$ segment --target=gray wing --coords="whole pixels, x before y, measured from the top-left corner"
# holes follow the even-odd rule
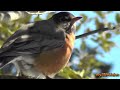
[[[58,47],[62,47],[63,46],[65,42],[63,40],[59,40],[55,39],[52,37],[50,37],[42,35],[36,35],[34,36],[29,36],[31,37],[27,36],[29,37],[22,39],[24,38],[21,38],[22,36],[16,39],[8,46],[7,45],[8,44],[4,44],[6,45],[4,48],[1,49],[3,50],[1,54],[0,52],[0,57],[7,56],[16,56],[28,54],[36,54],[40,53],[44,51],[50,50]]]
[[[5,64],[11,61],[12,60],[8,60],[7,58],[13,58],[18,56],[27,55],[36,55],[42,53],[44,51],[45,51],[57,48],[57,47],[61,47],[65,44],[65,40],[64,39],[56,38],[57,35],[58,36],[61,36],[62,38],[62,34],[65,34],[63,33],[60,33],[61,34],[59,35],[59,33],[57,33],[56,32],[56,36],[53,33],[53,36],[51,32],[50,36],[49,34],[44,32],[45,33],[43,33],[39,31],[37,32],[38,31],[33,32],[35,31],[31,32],[29,29],[29,28],[26,30],[19,30],[9,38],[8,39],[3,45],[1,49],[0,50],[0,63],[4,61],[2,60],[4,59]],[[7,61],[5,61],[5,57],[6,58]],[[34,28],[36,27],[31,27]],[[1,68],[1,64],[0,66]],[[64,35],[63,36],[64,37]]]

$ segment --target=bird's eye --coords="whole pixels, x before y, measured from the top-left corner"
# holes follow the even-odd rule
[[[61,16],[60,21],[64,21],[64,18],[62,17]]]
[[[65,19],[68,20],[70,18],[66,16]]]
[[[62,17],[61,16],[60,21],[68,21],[69,19],[69,17],[65,16],[66,17]]]

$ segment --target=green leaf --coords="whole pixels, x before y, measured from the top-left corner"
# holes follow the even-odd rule
[[[79,73],[82,78],[83,78],[84,74],[85,74],[85,70],[84,69]]]
[[[115,43],[111,41],[107,41],[108,45],[110,46],[114,46],[115,44]]]
[[[97,30],[99,27],[100,23],[98,19],[99,18],[95,18],[95,22]]]
[[[31,16],[33,15],[27,15],[26,18],[21,18],[13,21],[14,23],[18,22],[16,23],[22,24],[20,23],[25,24],[29,22],[30,22]]]
[[[80,50],[85,50],[86,49],[86,45],[85,41],[83,41],[80,48],[82,49]]]
[[[104,24],[100,22],[98,18],[95,18],[95,22],[96,26],[97,29],[104,28]],[[101,32],[100,31],[100,33],[101,33]]]
[[[95,11],[99,17],[100,16],[102,19],[105,18],[105,16],[103,12],[101,11]]]
[[[82,25],[85,21],[86,23],[87,18],[88,19],[86,15],[84,14],[79,15],[83,17],[82,21]]]
[[[47,15],[46,19],[48,19],[54,15],[55,13],[56,12],[52,12],[48,14]]]
[[[0,40],[0,48],[2,46],[3,42],[3,41]]]
[[[81,24],[78,24],[76,27],[76,31],[80,30],[81,26]]]
[[[111,37],[111,33],[107,33],[106,35],[106,39],[112,38]]]
[[[104,43],[104,45],[102,47],[105,52],[108,52],[110,49],[108,44],[106,43]]]
[[[117,23],[120,23],[120,14],[117,13],[116,15],[116,19]]]
[[[113,12],[114,11],[107,11],[107,14],[109,14]]]
[[[92,41],[96,42],[100,41],[98,39],[92,38],[91,39]]]
[[[87,31],[85,32],[91,32],[90,28],[89,28],[85,30]]]
[[[39,15],[33,20],[36,21],[40,21],[41,19],[39,16]]]
[[[60,71],[58,75],[67,79],[81,79],[81,75],[79,74],[84,74],[84,72],[81,73],[71,69],[72,68],[67,67],[65,68],[64,69]]]
[[[78,56],[79,57],[80,52],[76,47],[74,50],[74,55]]]

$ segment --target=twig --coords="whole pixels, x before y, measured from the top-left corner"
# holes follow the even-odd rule
[[[0,79],[39,79],[35,77],[25,76],[18,76],[6,75],[0,75]],[[53,78],[46,77],[46,79],[66,79],[60,76],[57,75]]]
[[[16,76],[4,75],[0,75],[0,79],[37,79],[33,77],[23,76]]]
[[[44,13],[49,13],[54,12],[56,11],[25,11],[29,14],[36,15],[40,15]]]
[[[76,39],[88,36],[89,35],[94,34],[100,32],[106,31],[109,30],[113,30],[117,28],[115,27],[111,28],[113,29],[109,28],[104,28],[95,30],[81,35],[76,36]]]

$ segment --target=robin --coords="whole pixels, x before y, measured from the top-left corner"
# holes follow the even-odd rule
[[[7,65],[11,63],[13,63],[15,66],[17,70],[17,75],[23,74],[22,75],[35,77],[39,78],[44,79],[47,77],[52,78],[62,69],[65,67],[69,60],[71,56],[72,51],[74,46],[75,36],[76,25],[75,24],[76,21],[82,18],[83,17],[76,17],[70,13],[68,12],[60,12],[55,14],[50,18],[51,19],[39,21],[22,26],[20,29],[15,32],[12,36],[7,39],[3,45],[0,50],[0,68],[4,68]]]

